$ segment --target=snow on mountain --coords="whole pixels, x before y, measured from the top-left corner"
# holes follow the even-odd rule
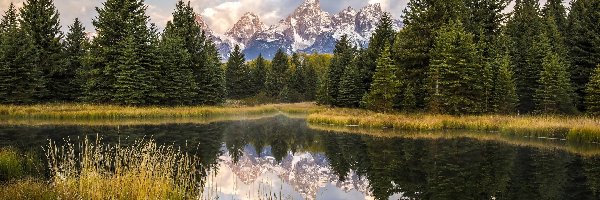
[[[260,21],[259,17],[252,13],[247,13],[229,30],[223,35],[214,33],[204,22],[201,17],[197,17],[197,22],[207,34],[216,44],[223,59],[227,59],[228,53],[232,50],[234,45],[238,45],[243,49],[247,59],[254,59],[260,54],[267,58],[272,58],[278,49],[283,49],[286,53],[301,52],[307,52],[332,53],[336,42],[344,35],[348,35],[349,39],[357,46],[362,47],[366,47],[370,38],[373,33],[380,18],[384,12],[379,4],[371,4],[357,11],[353,8],[349,7],[334,15],[331,15],[321,9],[319,0],[306,0],[288,16],[275,25],[267,27]],[[402,26],[399,20],[397,22],[397,30]]]

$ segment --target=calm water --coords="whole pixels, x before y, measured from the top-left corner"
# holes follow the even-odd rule
[[[515,146],[500,142],[464,138],[456,139],[423,139],[385,138],[311,130],[304,120],[280,116],[264,119],[203,124],[188,124],[145,126],[96,127],[76,126],[0,126],[0,146],[11,146],[26,150],[40,151],[50,139],[61,142],[65,137],[74,140],[87,136],[102,136],[105,142],[123,142],[152,137],[160,144],[172,144],[184,146],[186,150],[199,156],[207,170],[205,185],[206,196],[222,199],[255,199],[268,193],[287,199],[525,199],[600,199],[600,156],[581,156],[556,149]]]

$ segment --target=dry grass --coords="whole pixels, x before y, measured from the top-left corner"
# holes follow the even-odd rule
[[[293,111],[302,111],[316,106],[310,103],[301,103],[299,104],[275,104],[255,106],[233,106],[221,107],[217,106],[181,107],[133,107],[105,105],[75,104],[51,104],[26,106],[8,105],[0,105],[0,117],[7,119],[23,118],[30,119],[86,119],[90,120],[99,119],[141,119],[164,118],[197,118],[226,115],[245,115],[271,113],[277,112],[282,109]]]
[[[200,164],[197,158],[187,154],[172,146],[161,146],[152,141],[140,141],[131,146],[126,147],[119,144],[115,146],[101,144],[99,139],[94,142],[87,139],[78,144],[68,143],[63,146],[57,146],[52,141],[46,150],[49,163],[53,188],[61,197],[81,199],[187,199],[199,197],[201,185],[201,171],[197,168]]]
[[[507,116],[495,115],[473,116],[461,116],[418,114],[385,114],[362,110],[354,109],[327,109],[321,112],[310,114],[308,117],[308,121],[313,124],[325,124],[343,126],[356,126],[368,128],[387,128],[399,130],[424,131],[455,130],[494,131],[523,136],[560,138],[578,142],[600,142],[600,120],[594,118],[578,117],[542,116]]]
[[[59,195],[53,190],[52,186],[44,182],[37,180],[27,178],[29,179],[25,179],[4,184],[5,185],[0,185],[0,199],[21,200],[50,200],[61,199],[66,200],[75,199],[77,198],[69,198],[65,197],[59,198]]]

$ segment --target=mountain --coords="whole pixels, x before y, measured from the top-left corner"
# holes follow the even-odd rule
[[[313,53],[311,52],[326,53],[332,53],[336,42],[341,36],[346,35],[353,41],[356,46],[362,47],[366,47],[371,36],[380,18],[384,12],[379,4],[371,4],[357,11],[353,8],[349,7],[334,15],[329,14],[321,9],[319,0],[306,0],[288,16],[280,21],[276,24],[267,28],[260,20],[259,17],[252,13],[247,13],[229,30],[224,35],[220,35],[213,32],[204,22],[201,17],[197,18],[198,23],[214,42],[217,46],[223,58],[227,60],[228,54],[234,45],[238,45],[243,49],[247,59],[255,59],[260,53],[267,58],[272,58],[278,49],[283,49],[286,53],[300,52]],[[400,21],[396,19],[398,30],[402,25]]]

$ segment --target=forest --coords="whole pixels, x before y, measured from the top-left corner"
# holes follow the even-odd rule
[[[344,35],[337,43],[333,55],[312,53],[289,53],[280,50],[271,61],[259,56],[256,60],[247,61],[239,47],[235,47],[226,62],[221,59],[214,44],[195,22],[196,13],[188,2],[178,1],[171,20],[162,31],[150,23],[143,0],[108,0],[97,10],[98,16],[92,20],[97,36],[89,38],[83,25],[77,18],[64,36],[60,29],[59,12],[51,0],[27,0],[19,10],[12,4],[4,14],[0,23],[0,104],[85,103],[136,106],[176,106],[221,105],[230,99],[255,104],[283,102],[312,102],[335,107],[362,108],[380,112],[431,113],[456,115],[475,114],[600,114],[600,12],[600,0],[573,0],[568,10],[559,0],[549,0],[543,5],[534,0],[517,0],[509,9],[510,0],[410,0],[403,14],[404,27],[394,31],[390,14],[385,14],[381,19],[367,47],[356,46]]]

